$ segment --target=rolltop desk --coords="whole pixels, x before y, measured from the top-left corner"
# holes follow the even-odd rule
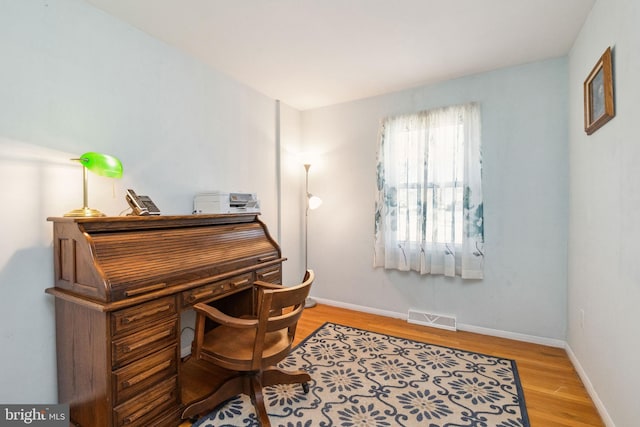
[[[56,335],[59,403],[69,403],[72,423],[81,426],[176,426],[180,424],[180,413],[189,399],[189,385],[183,374],[185,368],[180,358],[181,312],[200,302],[233,301],[235,297],[249,292],[255,279],[280,284],[283,258],[280,249],[256,214],[246,214],[80,218],[48,218],[53,224],[54,286],[45,291],[55,297]],[[235,304],[251,304],[251,298],[238,298]]]

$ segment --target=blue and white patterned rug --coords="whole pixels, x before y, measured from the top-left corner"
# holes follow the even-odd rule
[[[331,426],[366,427],[424,426],[433,427],[455,426],[502,427],[529,427],[529,421],[515,361],[456,349],[428,344],[331,323],[326,323],[298,345],[280,366],[285,369],[303,369],[311,375],[310,391],[306,395],[299,384],[266,387],[264,391],[264,399],[272,426],[293,427]],[[238,396],[196,422],[193,427],[224,426],[259,426],[248,396]]]

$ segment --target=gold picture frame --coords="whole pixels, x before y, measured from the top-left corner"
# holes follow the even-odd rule
[[[584,82],[584,121],[585,131],[589,136],[614,117],[615,113],[614,104],[614,94],[612,70],[612,61],[611,48],[608,47],[598,61]]]

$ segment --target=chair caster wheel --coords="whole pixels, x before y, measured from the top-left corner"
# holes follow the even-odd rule
[[[309,389],[309,385],[306,381],[305,383],[302,383],[303,392],[306,394],[308,393],[310,388]]]

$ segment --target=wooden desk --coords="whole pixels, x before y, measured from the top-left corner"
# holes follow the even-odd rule
[[[180,312],[199,302],[210,302],[224,298],[238,305],[251,304],[252,298],[241,298],[256,280],[281,284],[283,259],[280,249],[256,214],[227,214],[147,217],[51,218],[54,228],[54,260],[55,286],[45,291],[55,297],[58,382],[59,403],[69,403],[72,422],[82,426],[176,426],[180,424],[180,412],[197,392],[190,391],[180,359]]]

